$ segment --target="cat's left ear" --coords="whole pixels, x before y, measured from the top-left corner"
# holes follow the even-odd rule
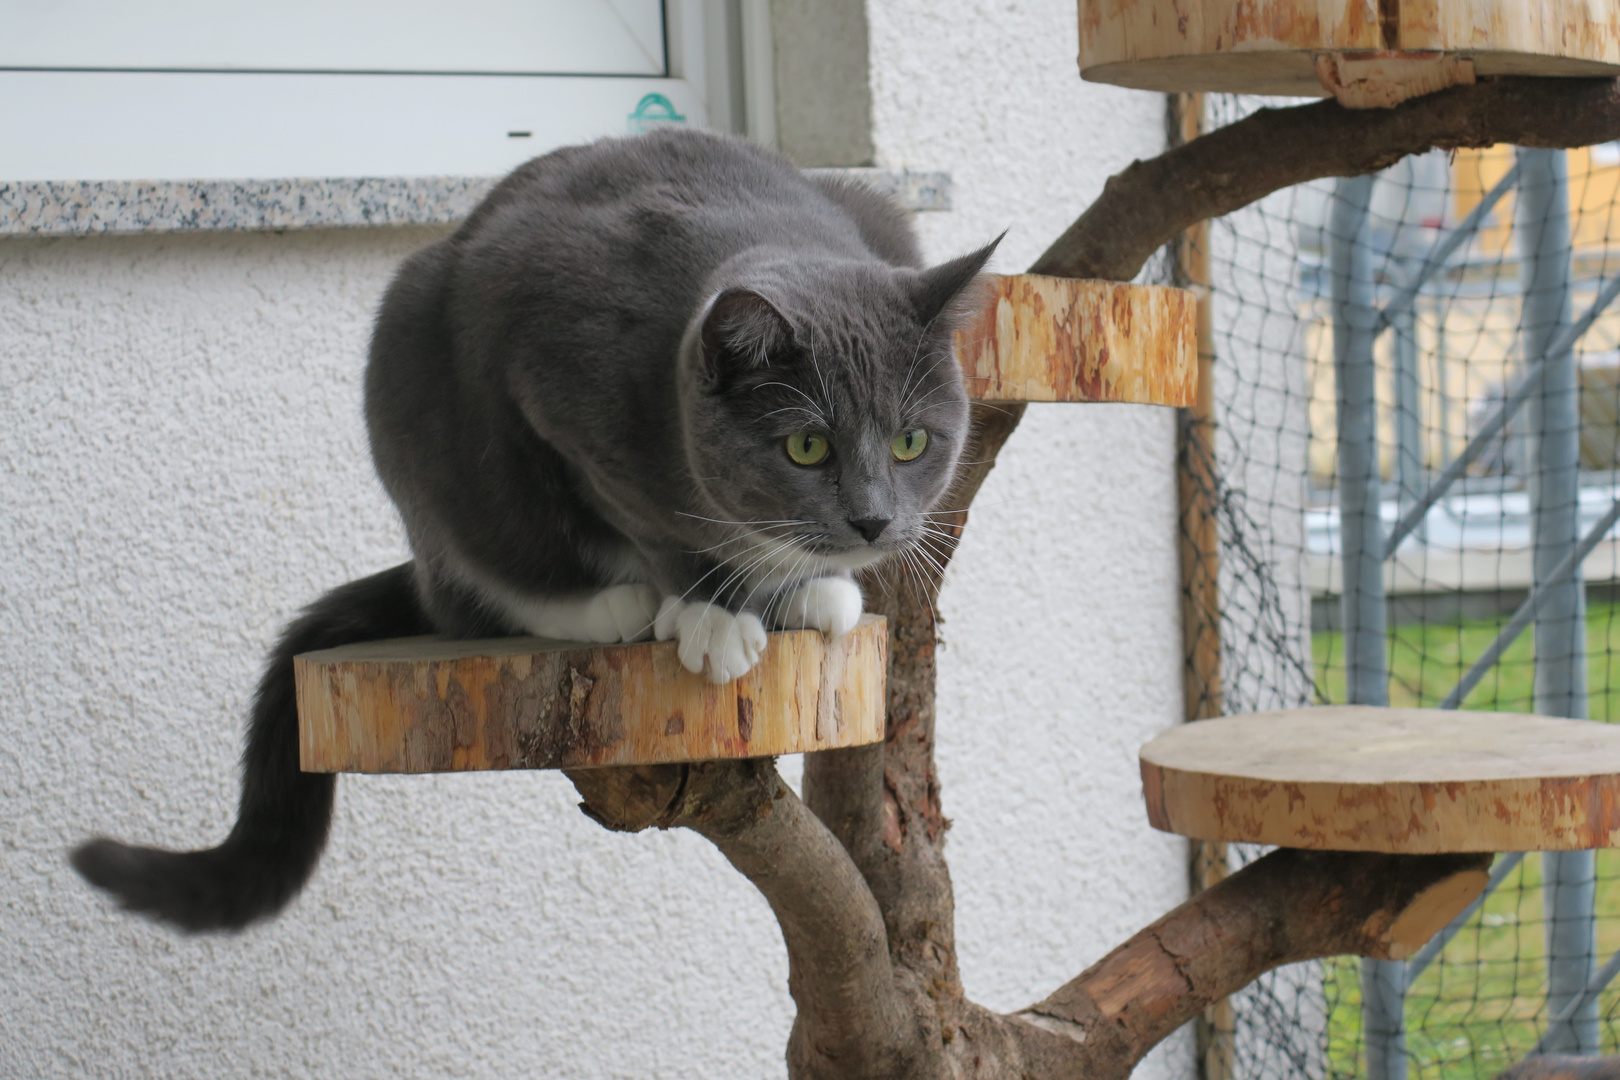
[[[926,325],[934,320],[960,297],[980,272],[1006,234],[1004,232],[982,248],[918,273],[912,288],[913,301],[919,321]]]
[[[704,369],[711,378],[723,382],[733,376],[768,366],[771,355],[779,352],[790,343],[791,331],[785,318],[771,302],[758,292],[744,288],[732,288],[721,292],[710,304],[704,316],[700,332],[700,345]]]

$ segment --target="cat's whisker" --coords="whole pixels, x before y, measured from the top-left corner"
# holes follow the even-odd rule
[[[813,369],[815,370],[823,395],[827,402],[828,414],[831,419],[836,419],[836,411],[831,393],[819,363],[815,347],[815,327],[813,323],[810,328],[810,349]]]
[[[772,381],[756,385],[755,389],[763,389],[769,387],[780,387],[798,394],[810,404],[810,412],[816,417],[818,422],[829,428],[832,426],[816,401],[801,389],[781,381]]]
[[[716,596],[726,595],[735,599],[735,583],[739,583],[767,560],[779,554],[785,548],[797,551],[796,542],[805,538],[801,535],[786,540],[760,544],[762,551],[751,558],[745,565],[732,571],[715,591]]]
[[[801,548],[789,575],[774,586],[768,599],[762,606],[768,617],[771,603],[781,592],[784,587],[797,579],[799,572],[810,557],[810,553]],[[769,577],[762,577],[754,586],[738,607],[739,612],[750,610],[753,599],[759,588],[769,581]],[[736,630],[736,621],[728,627],[726,644],[729,648],[731,636]],[[804,537],[796,537],[796,542]]]
[[[801,574],[811,556],[809,552],[804,552],[794,565],[790,573],[781,579],[772,590],[763,605],[765,611],[770,615],[773,625],[780,625],[778,619],[779,615],[778,606],[791,589],[798,587],[803,581]]]
[[[699,549],[688,549],[689,554],[697,555],[708,554],[732,544],[780,539],[764,535],[772,531],[816,523],[808,521],[787,521],[757,526],[742,534],[719,542],[708,547]]]
[[[941,573],[946,569],[947,563],[945,557],[950,552],[937,552],[932,547],[930,541],[948,544],[953,550],[958,540],[955,536],[940,532],[924,532],[923,536],[927,538],[914,541],[910,546],[915,550],[930,557],[936,564]]]
[[[794,562],[792,571],[775,585],[769,595],[773,597],[778,594],[787,583],[794,580],[807,561],[808,553],[801,549],[797,558]],[[760,587],[770,581],[770,577],[766,576],[759,579],[740,605],[741,609],[748,610]],[[763,607],[768,613],[769,607],[769,597]]]
[[[938,319],[937,315],[925,324],[920,332],[901,388],[902,412],[904,408],[904,402],[910,396],[907,392],[911,385],[911,380],[916,368],[918,360],[922,353],[922,348],[934,323]]]
[[[945,545],[949,545],[953,553],[957,542],[957,538],[941,533],[924,533],[929,541]]]
[[[821,422],[819,415],[804,407],[795,405],[773,410],[763,414],[758,418],[761,420],[767,419],[780,413],[795,412],[802,413],[810,417],[817,422]]]
[[[932,375],[946,356],[936,355],[929,355],[928,360],[928,368],[923,371],[917,372],[917,379],[907,388],[906,393],[901,399],[901,411],[912,405],[912,401],[923,388],[923,379]],[[947,381],[935,387],[930,393],[940,390],[952,390],[951,382]]]
[[[943,588],[947,580],[948,567],[943,563],[937,555],[924,549],[919,548],[914,550],[913,555],[914,559],[928,570],[933,586],[936,590]]]
[[[908,548],[901,548],[900,553],[903,564],[907,570],[914,596],[922,600],[929,613],[932,627],[937,634],[938,618],[922,572],[913,553]]]
[[[953,552],[960,541],[960,535],[930,523],[921,523],[919,531],[919,539],[913,542],[918,547],[927,548],[932,552],[932,545],[937,543],[946,547],[945,551],[941,553],[947,557]]]
[[[937,409],[953,407],[956,403],[954,399],[913,407],[910,411],[908,415],[915,416],[921,416]]]
[[[931,389],[918,401],[914,403],[908,399],[901,406],[902,410],[918,414],[929,411],[934,408],[954,404],[956,400],[953,396],[949,401],[938,402],[931,405],[925,403],[937,394],[949,394],[953,388],[948,384],[942,384]]]
[[[749,611],[754,595],[770,578],[762,577],[754,585],[740,604],[733,604],[724,605],[729,609],[733,609],[733,614],[740,614],[745,611]],[[737,622],[735,618],[727,627],[723,648],[729,648],[733,636],[736,632]],[[808,554],[799,548],[799,557],[794,564],[796,568],[802,566]],[[721,591],[725,590],[738,575],[734,574],[721,587]],[[750,568],[759,565],[760,559],[756,559],[750,564]],[[797,536],[788,543],[793,543],[805,537]],[[735,599],[735,591],[733,591],[730,598]],[[762,557],[768,557],[769,553]]]
[[[685,603],[688,597],[710,577],[721,570],[730,568],[732,564],[725,561],[720,561],[699,577],[685,590],[676,598],[678,602]],[[750,537],[744,537],[753,541],[760,547],[768,547],[767,542]],[[738,557],[747,557],[747,552]]]
[[[778,519],[744,520],[721,519],[699,515],[681,511],[675,511],[676,515],[719,524],[750,526],[772,525],[786,523],[795,524],[812,524],[811,519]]]
[[[932,373],[945,360],[954,360],[954,354],[948,350],[927,354],[931,362],[903,399],[901,408],[903,412],[909,405],[910,400],[923,385],[922,377]],[[941,390],[948,390],[952,388],[948,382],[936,388],[931,393]]]

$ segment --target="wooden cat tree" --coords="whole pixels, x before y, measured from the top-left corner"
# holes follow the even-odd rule
[[[739,682],[716,688],[679,668],[672,643],[596,646],[526,640],[373,642],[298,659],[303,766],[309,770],[408,772],[564,767],[593,819],[614,830],[687,827],[706,837],[764,893],[783,930],[797,1015],[786,1056],[793,1078],[1120,1078],[1175,1029],[1277,964],[1332,955],[1401,958],[1418,948],[1480,893],[1494,849],[1595,846],[1620,839],[1620,728],[1522,717],[1492,720],[1493,754],[1458,753],[1459,739],[1433,739],[1450,714],[1314,710],[1190,724],[1156,740],[1142,754],[1149,815],[1154,825],[1210,841],[1255,840],[1283,847],[1195,896],[1041,1001],[1006,1015],[966,1000],[958,974],[943,811],[934,765],[934,578],[916,583],[891,566],[864,581],[871,616],[839,643],[810,632],[775,633],[760,666]],[[1212,363],[1201,223],[1307,179],[1372,173],[1413,152],[1500,143],[1566,148],[1620,139],[1620,12],[1570,0],[1080,0],[1081,62],[1085,78],[1176,92],[1237,88],[1331,95],[1338,100],[1263,112],[1203,135],[1189,109],[1168,153],[1125,169],[1026,275],[1007,277],[957,348],[974,402],[972,447],[948,508],[958,537],[972,499],[1029,401],[1130,402],[1182,407],[1190,471],[1209,468]],[[1214,520],[1196,475],[1183,475],[1189,720],[1220,712]],[[1179,244],[1185,290],[1125,284],[1166,244]],[[806,752],[802,799],[777,777],[769,755]],[[955,545],[934,548],[942,569]]]

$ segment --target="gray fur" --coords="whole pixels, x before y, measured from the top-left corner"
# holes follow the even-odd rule
[[[906,218],[889,201],[853,183],[809,180],[779,158],[725,137],[668,129],[648,136],[565,149],[529,162],[505,180],[456,234],[409,259],[389,291],[378,320],[367,379],[367,411],[378,470],[405,518],[429,612],[446,630],[463,634],[521,631],[514,604],[528,598],[579,594],[626,581],[650,584],[664,594],[761,612],[792,580],[847,573],[920,538],[925,517],[949,484],[966,435],[967,402],[950,349],[952,307],[989,255],[990,248],[924,272]],[[807,427],[826,431],[835,451],[823,467],[796,466],[782,449],[788,434]],[[912,426],[929,430],[929,449],[912,463],[893,460],[889,440]],[[893,521],[870,545],[850,521]],[[791,543],[775,560],[762,558],[761,536]]]
[[[376,324],[367,376],[367,414],[376,465],[406,524],[415,561],[331,592],[289,627],[262,678],[249,722],[238,823],[220,847],[180,853],[97,838],[74,851],[74,867],[129,908],[189,931],[237,929],[276,912],[305,884],[327,839],[333,778],[299,772],[292,656],[308,650],[433,630],[456,637],[584,627],[602,641],[678,635],[682,663],[721,682],[748,669],[765,639],[759,616],[784,624],[848,629],[860,610],[850,572],[917,540],[953,475],[967,431],[967,403],[950,347],[956,305],[991,248],[923,272],[905,217],[885,199],[856,185],[806,179],[780,159],[723,137],[671,131],[559,151],[526,164],[501,183],[457,233],[409,258],[388,291]],[[825,464],[806,468],[788,460],[785,438],[807,427],[826,434],[835,449]],[[912,462],[895,461],[889,440],[915,426],[929,431],[928,449]],[[676,596],[690,603],[673,615],[658,606]]]

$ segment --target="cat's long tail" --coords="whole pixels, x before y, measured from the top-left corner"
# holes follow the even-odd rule
[[[326,843],[334,797],[335,776],[300,772],[293,658],[299,653],[369,640],[432,632],[417,595],[411,563],[336,588],[305,610],[282,634],[255,694],[243,760],[243,783],[237,822],[225,841],[216,848],[186,852],[132,846],[104,838],[93,839],[72,852],[72,865],[92,883],[116,895],[123,907],[189,931],[236,930],[279,911],[307,882]]]

